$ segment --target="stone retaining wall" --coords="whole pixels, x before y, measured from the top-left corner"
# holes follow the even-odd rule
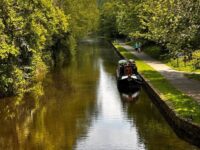
[[[144,81],[144,87],[148,94],[150,96],[152,101],[157,107],[170,125],[178,136],[183,139],[199,147],[200,147],[200,126],[198,126],[194,124],[188,120],[188,121],[182,118],[178,117],[175,113],[162,99],[159,94],[153,86],[143,77]]]
[[[199,147],[200,147],[200,126],[194,124],[188,120],[186,120],[177,116],[176,114],[165,101],[163,101],[156,89],[152,86],[150,82],[141,75],[144,81],[144,85],[143,86],[147,92],[149,96],[150,96],[152,101],[157,107],[161,113],[165,118],[174,131],[178,136],[186,141],[191,143]],[[109,44],[111,44],[113,48],[120,57],[120,58],[124,58],[124,56],[116,49],[112,43]]]

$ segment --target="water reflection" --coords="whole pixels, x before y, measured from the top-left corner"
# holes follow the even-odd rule
[[[29,136],[29,134],[31,134],[30,126],[33,122],[33,117],[39,107],[39,100],[37,99],[40,95],[41,94],[39,90],[37,89],[38,93],[40,93],[35,98],[36,91],[31,93],[26,94],[23,98],[21,97],[10,98],[2,99],[0,103],[0,149],[6,150],[21,149],[23,148],[19,145],[22,145],[28,140]]]
[[[100,77],[98,85],[97,94],[97,98],[99,114],[97,120],[92,126],[88,133],[87,137],[78,141],[76,149],[85,150],[90,150],[96,149],[103,150],[112,149],[110,150],[119,149],[137,149],[139,148],[140,150],[144,149],[144,147],[143,143],[140,143],[138,139],[139,139],[136,128],[132,128],[130,123],[125,119],[123,111],[121,109],[121,102],[120,95],[117,89],[116,84],[116,80],[114,76],[109,74],[110,73],[105,72],[103,65],[103,61],[101,59],[100,62]]]
[[[35,89],[40,91],[31,93],[25,96],[23,101],[13,99],[0,101],[0,149],[7,150],[70,150],[74,149],[87,150],[148,150],[155,150],[159,149],[164,150],[181,150],[185,149],[192,150],[198,149],[179,139],[174,133],[165,121],[144,91],[142,90],[139,95],[135,94],[128,95],[119,93],[116,86],[115,70],[119,58],[106,42],[98,41],[90,39],[82,42],[79,46],[78,52],[76,58],[69,61],[66,67],[57,69],[48,75],[43,83]],[[43,93],[43,96],[37,95]],[[126,102],[131,99],[132,102]]]
[[[191,150],[195,150],[200,149],[193,146],[178,138],[176,135],[161,115],[155,106],[155,105],[150,102],[149,99],[148,95],[142,90],[140,94],[139,99],[136,103],[123,103],[122,107],[123,107],[127,119],[129,120],[133,127],[137,129],[138,136],[141,143],[144,143],[145,147],[145,149],[150,150],[154,150],[158,149],[165,150],[187,150],[185,149]]]
[[[129,93],[120,93],[121,97],[122,100],[126,102],[137,102],[138,98],[139,100],[140,90],[137,91]]]

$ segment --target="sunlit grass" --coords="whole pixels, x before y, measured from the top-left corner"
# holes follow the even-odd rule
[[[200,72],[200,69],[195,69],[194,65],[194,61],[187,62],[186,64],[184,63],[183,58],[179,58],[178,62],[177,64],[177,59],[171,59],[166,61],[165,63],[169,66],[176,70],[188,72]]]
[[[188,62],[184,63],[184,57],[181,57],[177,59],[179,60],[175,59],[173,59],[162,57],[164,56],[161,52],[161,50],[159,46],[155,45],[151,45],[149,46],[145,46],[143,49],[144,52],[153,58],[161,61],[167,65],[171,67],[176,70],[180,71],[191,72],[200,72],[200,69],[197,69],[194,67],[195,59],[191,60],[192,61],[186,61]]]
[[[147,64],[143,61],[137,58],[131,53],[125,49],[119,51],[123,51],[121,52],[120,52],[125,58],[130,59],[134,58],[136,61],[137,66],[139,71],[145,78],[156,90],[160,95],[163,100],[167,103],[169,107],[173,109],[177,115],[185,119],[187,119],[191,120],[191,118],[194,123],[200,124],[200,104],[198,104],[195,100],[176,89],[169,81],[165,79],[162,75]]]
[[[127,52],[127,50],[123,48],[123,47],[119,45],[115,45],[115,46],[121,54],[121,52]]]

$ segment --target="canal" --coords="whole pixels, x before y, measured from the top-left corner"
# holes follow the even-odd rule
[[[5,150],[96,150],[200,150],[178,138],[154,105],[144,90],[141,90],[139,97],[123,95],[118,92],[116,85],[115,73],[117,62],[119,58],[110,45],[105,41],[94,39],[88,39],[81,42],[78,47],[78,52],[75,58],[71,60],[63,66],[48,74],[42,85],[37,86],[35,92],[26,95],[22,102],[17,98],[3,99],[0,102],[0,149]]]

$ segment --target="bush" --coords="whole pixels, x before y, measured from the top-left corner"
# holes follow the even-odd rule
[[[26,88],[27,84],[27,81],[26,83],[23,71],[16,66],[10,65],[3,65],[1,64],[0,87],[0,97],[7,96],[16,95],[24,92]]]
[[[145,46],[143,49],[144,53],[145,52],[152,57],[156,59],[160,59],[162,55],[161,48],[159,46],[155,45],[151,46]]]

